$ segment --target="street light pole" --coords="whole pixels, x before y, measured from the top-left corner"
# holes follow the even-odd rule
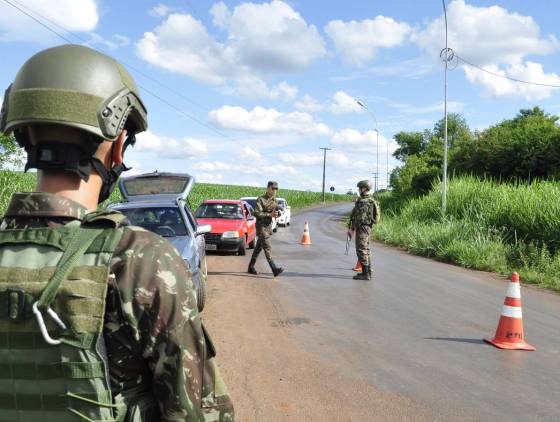
[[[320,149],[324,151],[323,170],[322,189],[322,201],[324,204],[325,200],[325,185],[326,165],[326,157],[327,151],[331,150],[330,148],[322,147],[318,149]]]
[[[448,73],[448,63],[453,57],[448,47],[448,40],[447,17],[445,0],[442,0],[444,12],[445,26],[445,49],[440,53],[440,57],[444,60],[445,65],[444,88],[444,157],[443,170],[442,193],[442,215],[446,215],[447,186],[447,177],[448,155],[448,126],[447,103]]]
[[[357,104],[361,107],[372,116],[376,126],[375,130],[376,134],[376,167],[375,188],[374,186],[375,192],[378,190],[378,186],[379,164],[379,137],[378,122],[373,112],[365,105],[363,101],[357,100],[356,99]]]

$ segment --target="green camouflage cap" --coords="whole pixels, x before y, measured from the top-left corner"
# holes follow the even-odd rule
[[[112,58],[87,47],[76,45],[64,45],[41,51],[33,56],[21,67],[14,81],[6,91],[0,115],[0,132],[9,133],[23,126],[53,124],[76,128],[87,132],[102,140],[115,141],[124,128],[133,134],[147,130],[147,111],[141,99],[136,85],[132,77],[124,67]]]
[[[371,190],[371,185],[369,181],[370,180],[362,180],[357,183],[357,187],[360,188],[365,188],[369,190]]]
[[[278,189],[278,183],[275,181],[268,181],[267,188],[271,187],[275,189]]]

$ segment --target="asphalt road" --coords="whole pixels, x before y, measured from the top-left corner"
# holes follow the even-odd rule
[[[225,357],[220,364],[225,368],[226,380],[242,403],[245,389],[235,385],[239,368],[251,353],[249,349],[234,359],[239,327],[259,318],[238,308],[245,318],[226,327],[222,314],[212,309],[213,293],[224,303],[231,303],[230,285],[249,289],[237,292],[239,296],[253,295],[254,307],[259,299],[282,312],[284,319],[275,319],[252,330],[265,330],[265,326],[281,323],[288,329],[270,356],[266,353],[243,370],[245,383],[258,383],[260,379],[309,358],[316,367],[308,376],[302,363],[292,376],[292,386],[309,385],[308,392],[281,392],[285,412],[276,417],[266,417],[267,412],[255,404],[277,390],[267,391],[265,387],[252,391],[251,404],[242,404],[242,409],[251,408],[253,413],[241,420],[413,420],[560,421],[560,295],[527,286],[522,287],[523,311],[526,340],[537,348],[536,352],[502,351],[484,343],[481,338],[494,335],[508,283],[492,274],[471,271],[421,258],[378,244],[374,245],[374,279],[369,282],[352,280],[355,250],[345,257],[345,231],[340,222],[350,210],[351,203],[304,212],[293,216],[291,227],[281,228],[273,238],[273,249],[277,262],[287,269],[280,278],[244,276],[243,272],[249,257],[210,257],[211,268],[222,269],[212,274],[209,318],[213,329],[218,332]],[[327,408],[332,400],[338,400],[337,411],[320,416],[312,411],[297,413],[285,401],[298,400],[298,393],[314,397],[318,408]],[[313,245],[305,247],[298,244],[305,220],[309,222]],[[282,363],[282,347],[302,350],[301,357],[286,354],[286,362]],[[340,384],[337,391],[323,391],[332,382]],[[268,337],[263,333],[261,341],[274,342],[279,333]],[[269,273],[262,257],[257,269]],[[243,341],[246,347],[252,336],[247,332]],[[261,374],[251,381],[250,370]],[[353,413],[353,409],[367,407],[371,409]],[[300,406],[313,406],[311,399]],[[225,267],[238,269],[227,274]]]

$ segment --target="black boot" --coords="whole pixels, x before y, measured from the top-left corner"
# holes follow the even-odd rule
[[[270,266],[274,276],[275,277],[281,274],[284,270],[282,267],[277,267],[274,262],[274,261],[270,260],[269,263]]]
[[[371,266],[362,264],[362,272],[354,276],[353,279],[358,280],[370,280],[370,267]]]
[[[254,266],[255,266],[256,261],[257,260],[252,258],[249,264],[247,272],[250,274],[256,275],[258,274]]]

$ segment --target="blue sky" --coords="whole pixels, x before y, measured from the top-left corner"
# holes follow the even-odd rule
[[[129,152],[128,162],[136,173],[156,170],[189,172],[205,182],[263,185],[269,179],[277,179],[283,187],[316,190],[321,189],[322,147],[333,148],[328,154],[327,185],[342,193],[379,169],[379,187],[386,186],[386,173],[399,163],[388,157],[394,149],[393,135],[399,131],[429,129],[443,114],[443,66],[437,57],[444,44],[441,1],[324,1],[312,0],[258,2],[189,0],[164,2],[89,0],[8,0],[73,42],[92,46],[126,63],[140,86],[149,111],[149,132],[140,136],[137,146]],[[490,71],[515,78],[560,86],[558,26],[554,18],[560,15],[560,3],[548,1],[478,1],[456,0],[448,2],[449,44],[458,55]],[[514,115],[519,109],[539,105],[554,115],[560,113],[559,91],[553,88],[520,84],[486,74],[460,62],[449,74],[449,110],[463,113],[472,129],[481,129]],[[7,87],[23,62],[35,52],[65,42],[5,1],[0,0],[0,86]],[[367,106],[366,111],[355,102],[357,98]],[[149,92],[172,104],[171,108]],[[379,141],[374,130],[377,124]]]

